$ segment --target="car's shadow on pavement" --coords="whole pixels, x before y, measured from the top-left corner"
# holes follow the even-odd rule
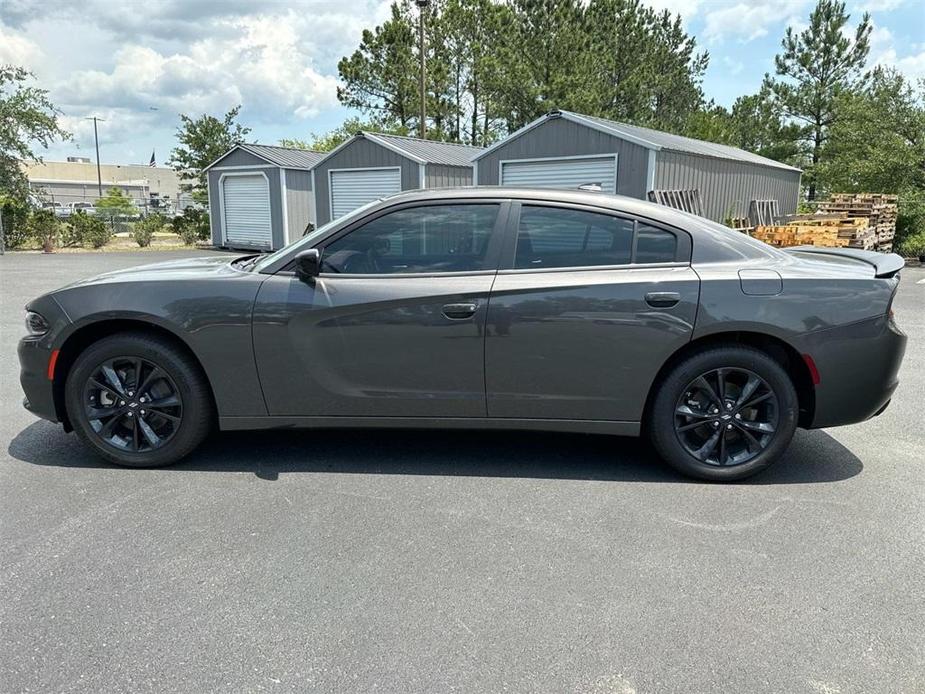
[[[662,463],[644,440],[609,436],[535,432],[399,430],[363,429],[359,430],[327,430],[232,432],[216,434],[184,461],[164,471],[252,472],[262,479],[275,480],[282,473],[336,473],[510,477],[639,482],[689,482]],[[746,481],[750,484],[798,484],[840,481],[860,474],[863,464],[853,453],[823,431],[798,431],[786,455],[768,470]],[[36,465],[75,468],[113,467],[84,448],[75,435],[65,435],[59,426],[37,421],[16,435],[7,449],[13,458]]]

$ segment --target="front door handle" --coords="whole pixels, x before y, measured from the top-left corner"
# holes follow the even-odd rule
[[[676,292],[651,292],[646,294],[645,299],[647,304],[655,308],[669,308],[674,306],[680,302],[680,294]]]
[[[465,302],[463,303],[453,303],[444,305],[442,309],[443,315],[447,318],[453,320],[461,320],[471,318],[475,313],[478,308],[478,304],[474,302]]]

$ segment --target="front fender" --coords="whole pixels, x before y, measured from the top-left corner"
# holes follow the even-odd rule
[[[79,335],[93,339],[94,333],[107,334],[114,324],[135,325],[167,332],[188,347],[202,367],[211,385],[219,416],[261,416],[267,413],[255,365],[251,331],[251,321],[254,299],[262,277],[241,276],[241,281],[217,281],[137,282],[77,285],[52,295],[71,322],[55,338],[55,348],[65,350],[69,341]]]

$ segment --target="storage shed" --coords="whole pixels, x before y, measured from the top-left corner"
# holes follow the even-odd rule
[[[302,236],[308,224],[316,224],[311,168],[324,157],[324,153],[266,145],[240,143],[207,167],[210,218],[212,243],[217,246],[247,249],[275,250]]]
[[[799,195],[801,170],[740,149],[566,111],[555,111],[537,119],[473,158],[477,184],[564,188],[597,184],[605,192],[645,199],[650,191],[699,190],[704,216],[720,222],[727,218],[747,215],[752,200],[777,200],[781,214],[795,214]]]
[[[370,132],[360,132],[330,152],[314,169],[315,205],[319,225],[341,216],[364,204],[401,191],[422,188],[464,186],[473,184],[472,158],[480,152],[480,148],[464,145]]]

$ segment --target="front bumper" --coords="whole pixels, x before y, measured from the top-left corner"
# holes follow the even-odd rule
[[[24,338],[19,343],[17,351],[20,363],[20,381],[25,397],[22,403],[26,409],[37,416],[52,422],[59,422],[56,410],[54,394],[54,382],[48,378],[48,366],[52,351],[49,347],[45,346],[42,340]]]
[[[884,316],[805,335],[801,341],[800,350],[812,356],[819,372],[820,381],[815,390],[815,410],[810,428],[820,428],[860,422],[879,414],[885,409],[898,385],[898,374],[905,351],[907,338],[889,317]]]
[[[64,311],[50,295],[45,295],[29,303],[26,309],[40,313],[51,327],[47,333],[39,337],[25,337],[20,340],[17,350],[20,364],[20,381],[25,397],[22,403],[26,409],[39,417],[54,422],[61,421],[55,403],[55,381],[49,378],[49,363],[55,349],[59,348],[70,326],[70,321]]]

